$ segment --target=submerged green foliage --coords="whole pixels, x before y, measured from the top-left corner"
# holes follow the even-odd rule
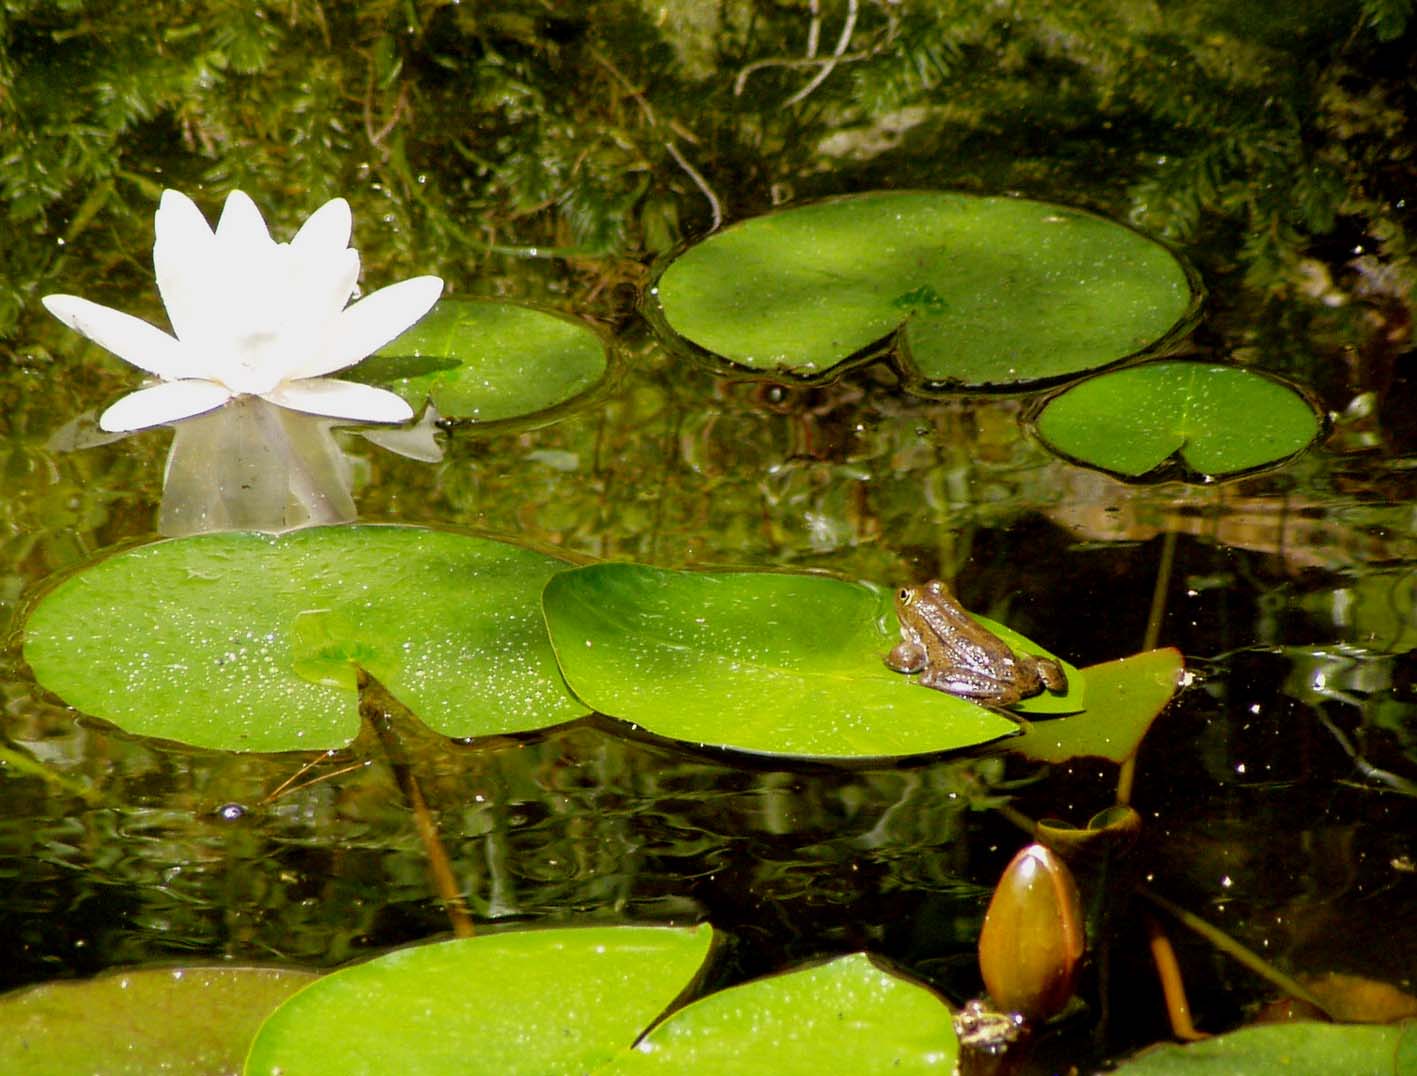
[[[458,287],[488,289],[489,255],[573,253],[589,271],[586,294],[615,298],[614,284],[639,271],[606,258],[667,250],[683,233],[705,230],[717,205],[729,221],[782,199],[878,185],[950,186],[1060,198],[1087,189],[1089,204],[1175,238],[1205,233],[1226,245],[1261,293],[1297,288],[1313,239],[1337,231],[1365,237],[1362,266],[1346,270],[1376,285],[1385,265],[1399,274],[1380,286],[1401,300],[1411,286],[1409,225],[1399,197],[1411,188],[1412,151],[1391,151],[1413,91],[1400,69],[1412,6],[1400,0],[1312,0],[1276,14],[1268,4],[1122,5],[1090,0],[1035,6],[861,4],[835,64],[802,62],[808,31],[827,45],[846,28],[843,10],[827,4],[815,29],[802,5],[732,1],[694,5],[606,0],[570,7],[518,0],[489,5],[420,0],[343,4],[152,0],[8,0],[0,53],[0,202],[7,216],[0,334],[46,289],[95,294],[74,278],[120,287],[146,269],[151,207],[162,185],[219,194],[243,186],[291,221],[334,194],[350,196],[359,221],[384,220],[386,236],[359,235],[372,278],[395,262],[441,269]]]

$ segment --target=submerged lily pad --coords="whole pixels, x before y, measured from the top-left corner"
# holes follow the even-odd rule
[[[280,1008],[260,1030],[247,1061],[245,1076],[380,1076],[397,1070],[400,1076],[459,1074],[466,1076],[541,1076],[592,1071],[629,1046],[690,982],[706,956],[713,934],[707,926],[689,929],[620,926],[512,932],[406,948],[327,975]]]
[[[914,388],[1014,387],[1094,369],[1145,350],[1176,331],[1198,307],[1198,294],[1186,269],[1168,249],[1129,228],[1073,208],[1021,199],[932,191],[871,193],[829,200],[743,221],[684,251],[664,269],[653,290],[650,314],[678,338],[716,358],[753,370],[817,377],[850,360],[871,358],[896,339],[901,376]]]
[[[10,1076],[53,1076],[57,1074],[101,1073],[105,1076],[148,1076],[153,1073],[198,1076],[237,1072],[260,1023],[286,998],[318,977],[314,973],[290,969],[211,966],[159,968],[116,971],[90,980],[47,983],[0,996],[0,1042],[4,1043],[4,1071]]]
[[[1046,403],[1035,421],[1038,434],[1051,449],[1079,462],[1130,478],[1152,473],[1176,456],[1191,474],[1212,479],[1284,461],[1306,448],[1322,429],[1314,407],[1295,389],[1265,374],[1241,368],[1197,361],[1165,360],[1102,374],[1070,387]]]
[[[604,1070],[605,1076],[700,1073],[728,1076],[772,1073],[776,1076],[817,1076],[826,1073],[952,1074],[959,1051],[950,1009],[929,990],[876,967],[865,954],[857,953],[801,970],[757,980],[709,995],[675,1014],[648,1034],[635,1050]]]
[[[71,576],[37,603],[25,625],[24,655],[41,684],[81,711],[110,721],[127,731],[221,749],[263,751],[336,748],[347,744],[359,730],[352,661],[365,668],[431,727],[453,738],[519,731],[562,723],[587,712],[568,693],[554,660],[538,608],[539,591],[562,562],[508,543],[413,527],[361,526],[305,529],[282,535],[229,531],[159,542],[113,555]]]
[[[414,326],[343,376],[396,391],[416,409],[429,398],[442,419],[486,423],[537,415],[585,395],[604,379],[608,369],[608,350],[602,338],[584,322],[549,311],[505,302],[442,300]]]
[[[1417,1059],[1417,1026],[1410,1023],[1387,1026],[1353,1025],[1297,1022],[1254,1026],[1186,1045],[1166,1044],[1152,1048],[1115,1067],[1119,1076],[1243,1076],[1282,1073],[1286,1076],[1402,1076],[1412,1072],[1412,1062]]]
[[[890,756],[943,751],[976,745],[1014,732],[1017,726],[995,710],[922,686],[884,666],[883,657],[900,638],[889,594],[879,589],[826,576],[760,572],[681,572],[630,564],[596,564],[563,572],[548,583],[542,601],[553,644],[568,684],[589,706],[667,737],[755,752],[838,758]],[[1014,707],[1024,714],[1062,713],[1082,709],[1083,676],[1067,664],[1068,692],[1035,696]],[[977,618],[1019,650],[1040,655],[1047,652],[1002,626]]]

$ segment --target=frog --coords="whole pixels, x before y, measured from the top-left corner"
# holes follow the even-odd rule
[[[1048,690],[1058,693],[1067,690],[1067,677],[1060,663],[1052,658],[1020,653],[971,617],[941,580],[932,580],[922,585],[898,589],[894,602],[902,639],[883,660],[894,671],[910,674],[919,673],[918,684],[973,701],[1004,708]]]

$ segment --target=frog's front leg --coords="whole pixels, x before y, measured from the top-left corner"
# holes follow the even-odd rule
[[[918,679],[917,684],[960,697],[1002,707],[1006,707],[1018,702],[1022,696],[1018,685],[980,673],[964,669],[926,670]]]

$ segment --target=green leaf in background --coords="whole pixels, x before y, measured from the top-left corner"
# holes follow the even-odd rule
[[[757,980],[701,998],[656,1027],[636,1049],[601,1071],[606,1076],[639,1076],[694,1073],[716,1076],[819,1076],[826,1073],[950,1074],[955,1070],[958,1045],[949,1008],[927,989],[876,967],[866,955],[858,953],[812,967]]]
[[[1311,404],[1297,391],[1272,377],[1242,368],[1195,361],[1164,360],[1102,374],[1075,384],[1047,402],[1035,421],[1038,434],[1050,449],[1084,464],[1131,478],[1150,473],[1177,454],[1187,470],[1204,477],[1220,477],[1287,460],[1310,444],[1320,431],[1320,420]]]
[[[906,383],[914,388],[1013,387],[1097,368],[1149,348],[1193,314],[1199,300],[1186,270],[1165,247],[1124,226],[1075,209],[1021,199],[934,191],[876,192],[825,201],[739,222],[683,252],[664,269],[652,292],[651,314],[676,335],[713,356],[753,369],[809,377],[823,374],[850,358],[870,357],[900,329],[898,364]]]
[[[1417,1026],[1412,1023],[1380,1026],[1296,1022],[1254,1026],[1186,1045],[1166,1044],[1154,1047],[1115,1067],[1118,1076],[1272,1076],[1410,1076],[1417,1042]]]
[[[417,324],[343,376],[390,389],[405,398],[417,410],[429,397],[442,419],[485,423],[534,416],[586,394],[605,377],[608,367],[607,346],[600,336],[584,322],[549,311],[504,302],[442,300]]]
[[[1035,760],[1056,763],[1083,756],[1101,757],[1119,763],[1134,755],[1147,731],[1174,694],[1184,670],[1183,658],[1176,649],[1164,648],[1085,668],[1088,708],[1080,713],[1033,722],[1023,735],[1003,742],[1000,747]]]
[[[246,1063],[245,1076],[447,1076],[541,1076],[587,1072],[629,1046],[689,984],[705,959],[713,934],[707,925],[691,929],[623,926],[519,931],[410,947],[329,974],[283,1006],[262,1026]]]
[[[281,535],[227,532],[159,542],[111,555],[68,578],[37,603],[25,625],[24,655],[41,684],[78,709],[136,733],[221,749],[254,751],[323,750],[346,745],[359,730],[351,661],[358,662],[429,726],[451,738],[520,731],[562,723],[586,713],[561,681],[540,614],[537,595],[562,562],[511,544],[428,529],[385,526],[343,526],[300,530]]]
[[[878,757],[944,751],[980,744],[1014,732],[1017,727],[999,712],[920,685],[885,666],[883,658],[900,638],[889,594],[877,588],[820,575],[755,572],[680,572],[618,562],[574,568],[551,579],[542,602],[558,661],[572,690],[591,707],[670,738],[763,753],[832,758]],[[1014,707],[1024,715],[1080,710],[1084,677],[1069,665],[1069,691],[1057,697],[1044,693]],[[1046,653],[1016,633],[979,618],[1018,650]]]
[[[224,966],[153,968],[112,972],[90,980],[46,983],[0,996],[0,1055],[6,1076],[57,1076],[61,1074],[101,1073],[105,1076],[149,1076],[155,1072],[177,1076],[220,1076],[237,1073],[260,1023],[287,997],[317,978],[314,973],[288,969]]]

